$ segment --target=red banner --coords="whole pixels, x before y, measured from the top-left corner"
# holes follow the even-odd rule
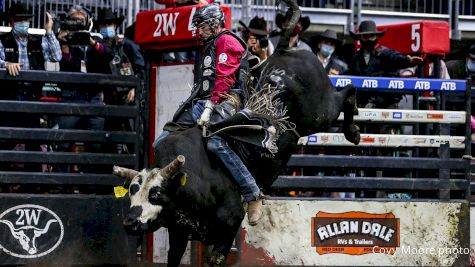
[[[198,44],[196,36],[197,32],[194,32],[191,22],[194,14],[200,7],[200,5],[191,5],[182,7],[170,8],[141,12],[137,14],[135,40],[142,48],[147,49],[161,49],[159,50],[181,48],[197,46]],[[231,24],[231,11],[229,7],[225,6],[221,6],[226,18],[226,28],[229,28]]]
[[[415,22],[392,25],[384,25],[376,27],[381,31],[385,29],[387,30],[384,36],[380,39],[379,43],[385,46],[398,51],[404,54],[445,54],[450,52],[450,45],[449,26],[447,22],[424,21]]]

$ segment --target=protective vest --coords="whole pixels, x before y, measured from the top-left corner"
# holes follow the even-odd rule
[[[240,95],[246,100],[248,96],[247,88],[245,88],[247,76],[248,69],[247,52],[247,46],[245,42],[238,36],[232,32],[225,30],[217,35],[213,40],[208,42],[206,45],[200,67],[201,72],[200,77],[198,81],[199,89],[198,98],[203,99],[209,99],[211,96],[211,92],[215,86],[216,76],[216,42],[222,35],[226,34],[230,34],[240,42],[244,49],[244,53],[243,54],[240,62],[240,66],[236,74],[236,80],[235,84],[231,87],[231,91]]]
[[[28,36],[27,51],[30,68],[30,70],[44,70],[44,57],[41,42],[42,44],[42,39],[35,36],[29,35]],[[1,41],[4,47],[5,55],[5,61],[18,63],[19,55],[18,46],[14,37],[12,33],[10,32],[1,37]]]

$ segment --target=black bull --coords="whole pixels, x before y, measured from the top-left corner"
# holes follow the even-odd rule
[[[180,155],[184,155],[187,163],[165,174],[155,169],[132,173],[129,177],[134,177],[129,188],[132,205],[130,212],[124,223],[131,232],[154,231],[162,226],[168,228],[170,237],[170,249],[168,253],[168,266],[178,266],[189,239],[201,241],[206,244],[214,245],[211,260],[211,265],[221,265],[228,253],[245,214],[241,199],[240,192],[229,173],[214,156],[208,155],[201,130],[195,127],[187,130],[172,133],[160,143],[156,153],[155,167],[165,167]],[[359,143],[359,130],[352,120],[357,111],[355,100],[355,88],[351,85],[337,92],[314,53],[302,50],[278,50],[267,62],[263,69],[259,84],[270,84],[281,91],[278,97],[287,105],[289,120],[296,125],[296,131],[301,136],[311,134],[327,128],[338,116],[341,110],[345,112],[343,130],[347,139],[354,143]],[[298,137],[295,132],[287,131],[281,135],[277,142],[278,151],[273,158],[266,157],[251,161],[246,161],[249,169],[261,186],[268,187],[281,171],[296,146]]]

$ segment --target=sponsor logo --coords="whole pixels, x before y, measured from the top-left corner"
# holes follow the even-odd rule
[[[349,84],[351,84],[351,79],[342,79],[340,78],[336,80],[335,87],[343,87]]]
[[[46,255],[50,253],[58,247],[62,240],[64,235],[64,226],[58,215],[49,209],[38,205],[25,204],[10,208],[0,214],[0,232],[4,233],[0,238],[0,247],[5,253],[18,258],[38,258]]]
[[[170,35],[174,36],[176,32],[177,27],[177,23],[176,22],[178,17],[180,13],[179,12],[176,12],[172,13],[159,13],[155,15],[154,19],[157,24],[157,26],[153,34],[153,37],[169,36]]]
[[[393,116],[392,114],[393,119],[402,119],[402,112],[393,112]]]
[[[213,71],[210,69],[205,69],[203,72],[203,76],[208,76],[212,75]]]
[[[465,115],[459,114],[448,114],[447,117],[449,119],[456,120],[460,120],[465,119]]]
[[[378,142],[381,144],[385,144],[387,141],[386,137],[378,137]]]
[[[388,87],[389,88],[400,89],[404,89],[404,81],[396,80],[390,80]]]
[[[212,59],[211,58],[210,56],[206,56],[204,59],[204,65],[205,67],[209,67],[211,64]]]
[[[454,82],[442,82],[441,86],[441,90],[451,91],[455,91],[456,89],[456,83]]]
[[[427,114],[427,119],[443,119],[444,117],[444,115],[442,114]]]
[[[308,139],[309,144],[311,142],[312,143],[316,143],[317,141],[317,136],[309,136]]]
[[[329,141],[329,136],[327,135],[322,135],[324,136],[320,136],[321,141],[324,143],[328,143]]]
[[[414,88],[420,90],[429,90],[431,86],[430,87],[430,82],[426,81],[417,81]]]
[[[426,138],[414,138],[413,140],[414,144],[425,144],[427,140]]]
[[[372,80],[364,79],[362,85],[363,88],[378,88],[378,81],[376,80]]]
[[[405,113],[405,118],[408,119],[422,119],[424,118],[424,114],[418,113],[414,113],[408,112],[410,113]]]
[[[203,89],[204,91],[208,91],[209,89],[209,81],[208,80],[204,80],[203,83]]]
[[[318,212],[315,217],[312,217],[312,247],[316,247],[317,254],[340,253],[354,255],[359,255],[371,253],[381,253],[394,254],[396,250],[400,245],[400,235],[399,218],[395,218],[394,213],[378,214],[373,214],[362,212],[354,212],[336,213]],[[374,247],[383,248],[385,250],[380,251]]]
[[[338,143],[339,144],[344,143],[345,139],[344,135],[334,135],[332,138],[332,139],[334,143]]]
[[[382,117],[386,119],[389,118],[390,114],[390,112],[382,112],[381,115],[382,113]]]
[[[361,143],[375,143],[375,138],[373,137],[361,137],[360,140]]]
[[[378,115],[376,112],[370,111],[366,111],[362,112],[362,117],[364,118],[373,119],[377,118],[377,114]]]
[[[222,53],[219,55],[218,62],[219,63],[221,64],[227,62],[228,57],[225,53]]]

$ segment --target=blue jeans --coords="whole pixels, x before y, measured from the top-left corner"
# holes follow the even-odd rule
[[[207,145],[208,150],[214,153],[223,163],[229,171],[240,187],[243,198],[247,202],[257,199],[260,194],[260,190],[257,185],[254,178],[243,163],[239,157],[234,151],[230,149],[228,145],[224,139],[216,135],[208,138]],[[193,105],[192,116],[194,121],[198,120],[205,108],[206,100],[199,100]]]
[[[245,201],[248,202],[253,200],[257,200],[260,194],[260,190],[257,185],[254,178],[248,170],[241,160],[233,150],[231,150],[224,139],[216,135],[209,138],[207,142],[207,146],[208,150],[216,154],[218,158],[222,161],[233,177],[239,185],[241,190],[241,193]]]

